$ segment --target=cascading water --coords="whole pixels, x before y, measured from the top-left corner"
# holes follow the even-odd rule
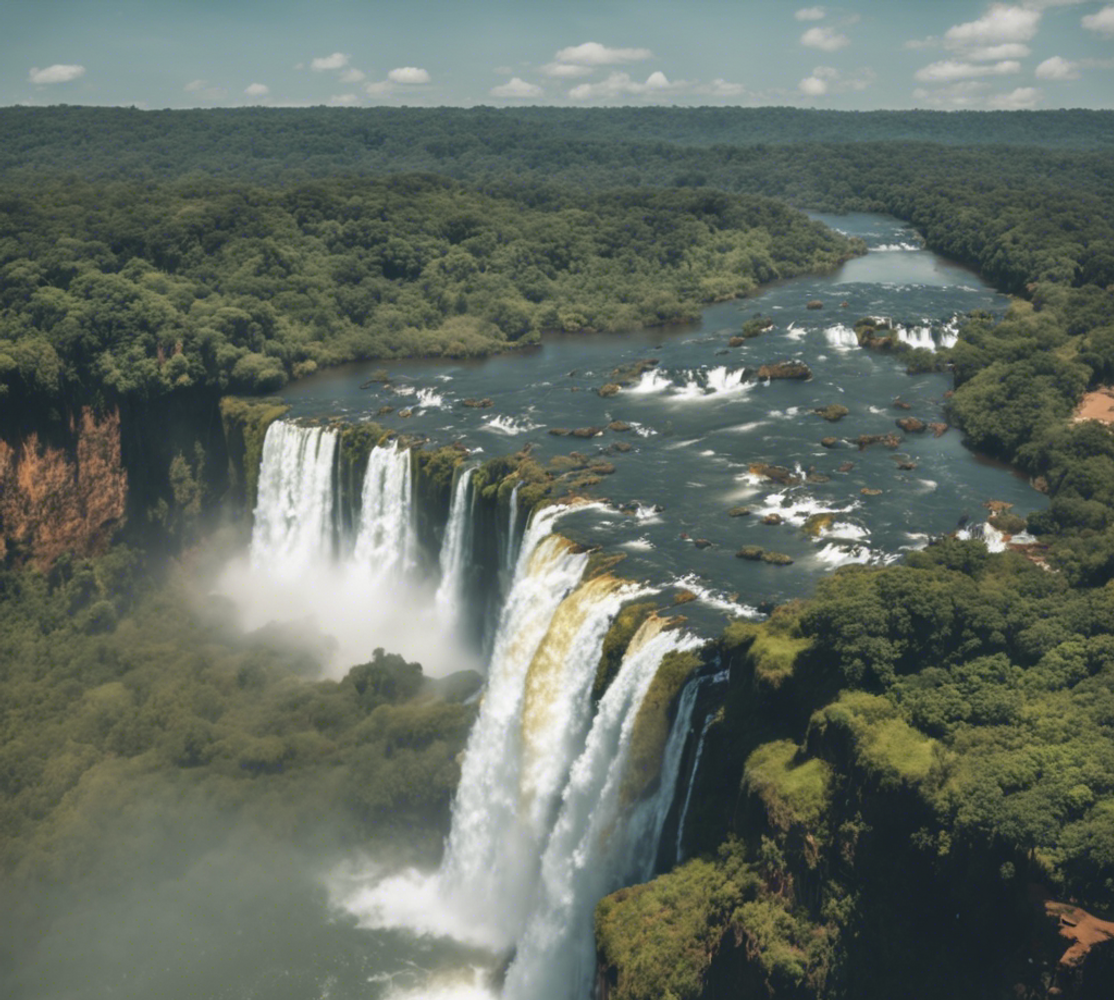
[[[440,555],[441,580],[435,598],[438,610],[447,622],[454,623],[460,618],[466,562],[466,548],[469,538],[471,521],[469,505],[474,468],[468,468],[460,471],[454,488],[447,525]]]
[[[312,562],[331,551],[333,524],[333,470],[338,437],[335,431],[320,427],[307,427],[285,422],[275,422],[269,427],[264,441],[251,546],[251,564],[287,579],[295,578]]]
[[[683,859],[683,834],[694,787],[700,764],[708,731],[718,713],[714,711],[708,714],[702,727],[696,750],[685,796],[678,819],[675,849],[675,864],[680,864]]]
[[[411,573],[415,566],[417,549],[412,492],[411,451],[395,442],[391,446],[372,448],[362,490],[359,526],[352,555],[355,564],[381,580]]]

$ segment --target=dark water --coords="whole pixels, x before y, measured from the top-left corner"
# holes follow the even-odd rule
[[[845,441],[830,450],[818,442],[828,435],[846,439],[898,431],[894,420],[905,415],[942,422],[949,375],[906,376],[900,358],[855,346],[851,326],[863,315],[888,316],[907,329],[906,337],[928,345],[954,338],[955,318],[977,308],[1001,313],[1009,303],[972,273],[921,248],[914,232],[887,216],[816,216],[829,225],[866,240],[872,251],[833,273],[782,282],[751,299],[715,305],[692,327],[636,330],[622,335],[556,335],[530,351],[470,362],[415,361],[386,364],[391,383],[360,389],[377,364],[318,375],[289,388],[294,415],[336,415],[427,435],[435,445],[458,440],[485,456],[509,453],[529,443],[542,459],[576,452],[612,462],[617,469],[597,489],[622,508],[639,503],[638,513],[597,510],[573,514],[562,521],[562,531],[627,553],[622,575],[685,586],[702,595],[703,618],[714,620],[734,610],[732,600],[751,607],[806,594],[819,575],[844,562],[889,562],[933,535],[953,531],[962,517],[982,522],[986,500],[1008,501],[1023,515],[1042,505],[1044,498],[1008,470],[982,461],[963,447],[959,432],[908,434],[896,451],[877,445],[862,451]],[[739,369],[790,359],[805,361],[814,373],[809,381],[739,381]],[[596,394],[617,366],[648,358],[660,361],[654,375],[608,399]],[[831,478],[784,488],[749,474],[751,463],[769,463]],[[550,436],[548,428],[604,427],[615,419],[633,424],[634,431],[583,439]],[[726,346],[745,320],[759,313],[775,320],[774,328],[736,348]],[[793,566],[774,566],[735,558],[742,545],[755,545],[792,556]],[[815,537],[803,529],[808,514],[834,512],[833,525]],[[851,412],[832,424],[812,411],[836,402]],[[384,405],[413,409],[411,418],[374,415]],[[461,404],[468,398],[490,398],[492,407],[474,410]],[[781,513],[785,522],[774,527],[760,522],[767,512]],[[736,504],[751,507],[750,517],[728,517]],[[615,442],[630,443],[629,453],[613,452]],[[911,405],[907,411],[892,406],[895,396]],[[821,310],[805,308],[810,299],[824,303]],[[696,538],[712,544],[698,550]]]

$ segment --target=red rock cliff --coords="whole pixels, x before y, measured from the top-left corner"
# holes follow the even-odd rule
[[[121,462],[120,412],[111,411],[98,418],[87,406],[70,419],[68,442],[62,447],[44,444],[35,432],[13,443],[0,438],[0,563],[10,556],[16,561],[29,561],[43,569],[68,549],[85,556],[103,551],[124,515],[127,492],[127,475]]]

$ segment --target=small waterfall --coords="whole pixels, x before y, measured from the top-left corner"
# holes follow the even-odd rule
[[[439,612],[448,623],[456,623],[460,618],[470,527],[473,522],[470,512],[471,485],[475,467],[458,471],[458,476],[453,492],[448,521],[440,555],[441,580],[435,598],[435,603]]]
[[[372,448],[362,490],[359,527],[354,546],[353,557],[357,565],[369,570],[373,577],[381,579],[412,573],[416,563],[417,547],[412,497],[411,451],[394,442],[390,446]]]
[[[744,381],[745,369],[730,370],[722,365],[711,369],[707,373],[706,385],[708,390],[715,393],[725,393],[736,392],[748,387]]]
[[[513,572],[516,555],[516,536],[518,513],[518,495],[522,482],[518,481],[512,490],[509,501],[509,522],[504,562],[507,573]]]
[[[930,327],[926,326],[913,327],[909,328],[900,326],[896,330],[896,334],[899,341],[911,347],[935,351],[937,346]]]
[[[264,568],[283,578],[294,578],[316,560],[331,555],[334,511],[333,472],[338,436],[331,428],[309,427],[277,420],[268,429],[264,441],[251,545],[252,567]]]
[[[854,329],[842,324],[837,325],[824,329],[824,335],[830,346],[842,349],[857,348],[859,344],[858,337]]]
[[[697,746],[684,801],[679,816],[677,828],[675,851],[675,865],[679,865],[683,860],[683,832],[702,755],[708,730],[716,717],[718,711],[713,711],[708,714],[705,720]]]

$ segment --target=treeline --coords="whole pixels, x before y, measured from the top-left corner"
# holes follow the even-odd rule
[[[751,292],[762,282],[837,265],[862,247],[775,201],[706,190],[618,191],[578,195],[563,189],[533,188],[528,201],[507,190],[483,194],[443,178],[423,175],[373,179],[336,178],[283,187],[261,187],[207,178],[155,184],[55,182],[5,190],[0,208],[0,391],[86,398],[154,395],[197,385],[240,391],[268,392],[323,365],[370,357],[481,354],[536,342],[542,330],[614,330],[695,319],[702,304]]]

